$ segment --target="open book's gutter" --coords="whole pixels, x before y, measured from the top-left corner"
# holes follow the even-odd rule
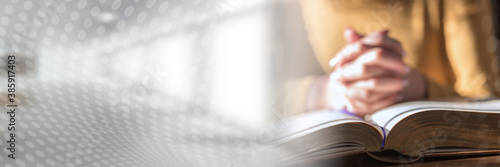
[[[386,137],[387,136],[385,130],[385,128],[381,126],[379,126],[381,129],[383,133],[383,138],[381,146],[381,148],[379,149],[383,150],[385,145]]]

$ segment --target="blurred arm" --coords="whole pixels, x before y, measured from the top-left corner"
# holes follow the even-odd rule
[[[495,40],[493,23],[491,11],[491,5],[489,0],[475,1],[477,0],[462,0],[460,1],[444,1],[444,33],[447,53],[452,68],[456,77],[456,82],[454,86],[455,91],[460,95],[478,98],[482,98],[494,95],[499,96],[499,90],[494,90],[495,82],[498,82],[498,66],[496,57],[496,49],[497,45]]]

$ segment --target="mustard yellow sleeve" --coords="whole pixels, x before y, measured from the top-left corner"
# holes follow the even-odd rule
[[[332,33],[341,31],[330,30],[335,28],[333,20],[327,18],[333,15],[332,10],[328,10],[328,1],[324,0],[315,0],[311,1],[307,0],[302,0],[301,3],[302,14],[307,32],[308,38],[314,51],[314,55],[303,55],[313,57],[321,67],[321,71],[314,71],[318,74],[325,73],[331,70],[328,64],[328,60],[332,58],[337,48],[332,47],[335,39]],[[295,79],[287,79],[284,84],[282,91],[283,98],[282,99],[283,104],[282,111],[283,111],[282,116],[290,116],[300,114],[307,111],[307,99],[312,86],[318,75],[307,75],[309,76],[299,77]]]
[[[456,78],[456,81],[453,88],[459,95],[477,98],[482,98],[495,95],[499,97],[499,90],[495,88],[495,84],[498,84],[498,62],[496,58],[496,45],[493,22],[491,11],[491,5],[489,0],[456,0],[452,1],[443,1],[444,5],[444,35],[447,55]],[[430,95],[438,93],[431,83],[430,88]]]
[[[351,24],[343,17],[336,12],[340,7],[335,8],[335,2],[328,0],[301,0],[302,15],[303,17],[308,39],[314,53],[315,58],[325,73],[329,73],[333,70],[328,63],[334,56],[345,44],[343,37],[343,32],[345,27]]]
[[[426,97],[429,98],[443,98],[456,97],[458,96],[454,89],[440,84],[434,81],[427,78],[426,79],[426,86],[427,90]]]
[[[313,83],[317,76],[316,76],[310,75],[312,76],[307,76],[294,79],[290,79],[286,81],[285,82],[283,90],[283,100],[284,104],[283,105],[283,109],[284,113],[282,113],[284,117],[289,116],[300,114],[306,112],[307,108],[306,106],[307,102],[307,96]]]

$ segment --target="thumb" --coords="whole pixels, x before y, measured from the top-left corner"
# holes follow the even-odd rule
[[[355,42],[363,37],[363,36],[358,33],[353,29],[350,27],[346,27],[344,31],[344,38],[347,43],[351,43]]]

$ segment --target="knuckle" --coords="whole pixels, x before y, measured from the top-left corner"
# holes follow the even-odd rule
[[[401,47],[402,47],[401,41],[400,43],[398,40],[394,40],[396,45],[396,46]]]
[[[370,91],[366,90],[361,90],[360,93],[360,98],[364,99],[368,99],[370,95]]]
[[[371,103],[375,102],[380,98],[376,95],[373,94],[371,95],[367,98],[367,101]]]
[[[400,79],[399,82],[400,83],[399,86],[400,86],[399,89],[402,90],[406,87],[408,83],[407,84],[408,81],[404,79]]]
[[[360,42],[358,42],[354,45],[357,50],[360,51],[367,49],[368,47],[364,44]]]
[[[359,42],[355,42],[357,43],[354,43],[354,45],[351,45],[355,48],[361,48],[363,44]]]
[[[369,114],[373,112],[373,107],[370,105],[366,105],[365,110],[366,113]]]
[[[385,51],[381,48],[374,48],[373,50],[374,58],[375,60],[379,60],[383,58],[384,52]]]
[[[385,37],[379,36],[380,37],[375,37],[373,43],[376,45],[380,45],[384,44],[386,38],[387,38],[389,37]]]
[[[367,64],[362,64],[359,68],[360,74],[361,76],[365,76],[368,72],[369,69],[367,68],[369,68]]]
[[[376,79],[370,79],[368,85],[369,88],[374,88],[380,85],[380,80]]]

